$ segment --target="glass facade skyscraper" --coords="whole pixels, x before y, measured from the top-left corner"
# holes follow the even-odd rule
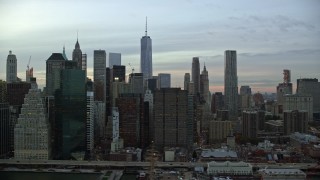
[[[60,154],[58,156],[63,159],[69,159],[73,158],[71,153],[85,152],[86,148],[86,98],[85,77],[85,73],[83,70],[75,69],[66,69],[61,71],[61,88],[55,92],[56,115],[55,113],[57,127],[55,128],[57,131],[56,142],[58,145]]]
[[[150,37],[150,36],[147,35],[147,27],[146,25],[145,37],[144,35],[141,39],[141,46],[140,63],[140,70],[142,74],[143,72],[143,79],[146,80],[151,78],[153,73],[152,62],[152,41]]]

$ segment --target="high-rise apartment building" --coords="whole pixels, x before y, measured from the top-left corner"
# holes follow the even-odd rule
[[[193,88],[194,86],[193,93],[195,94],[200,93],[200,68],[199,57],[193,57],[192,66],[192,72],[191,77],[192,75],[192,81],[194,85]]]
[[[60,74],[62,69],[65,69],[66,64],[66,60],[63,55],[64,54],[58,53],[52,53],[52,55],[47,59],[46,64],[46,95],[51,96],[53,96],[56,90],[60,88]]]
[[[95,101],[100,101],[105,102],[106,94],[106,54],[105,50],[94,50],[94,91]]]
[[[143,128],[147,128],[149,127],[144,127],[142,125],[144,121],[144,103],[143,98],[141,94],[121,94],[119,98],[116,99],[116,107],[118,107],[119,113],[119,123],[120,137],[123,139],[124,143],[124,147],[140,147],[144,144],[141,143],[142,139],[141,138],[143,137],[141,133],[142,129]]]
[[[251,88],[248,86],[241,86],[240,88],[239,103],[239,107],[241,110],[245,110],[250,108],[252,104],[251,103],[252,99],[252,95]]]
[[[256,138],[258,134],[258,132],[264,130],[265,116],[265,112],[263,111],[243,111],[242,114],[242,135],[251,138]]]
[[[140,70],[142,74],[143,72],[143,77],[144,81],[151,78],[153,74],[152,59],[152,41],[150,37],[150,36],[147,35],[147,25],[146,23],[145,37],[144,35],[141,39],[141,44],[140,61]]]
[[[302,110],[307,112],[308,114],[308,119],[309,121],[313,121],[313,111],[314,113],[313,106],[313,97],[310,95],[299,94],[295,94],[293,95],[285,95],[283,98],[283,111],[290,111],[297,110],[301,111]]]
[[[306,133],[308,128],[308,112],[299,110],[296,110],[292,111],[284,111],[283,115],[284,125],[283,123],[284,131],[284,135],[290,135],[290,134],[295,132]]]
[[[75,49],[73,50],[72,59],[73,61],[77,62],[77,69],[82,69],[82,52],[80,48],[80,46],[77,38],[77,41],[75,45]]]
[[[158,76],[158,89],[163,88],[170,88],[171,86],[171,74],[165,73],[159,73]]]
[[[179,88],[164,88],[155,91],[154,98],[154,115],[155,137],[155,144],[158,148],[169,147],[188,147],[190,142],[187,138],[188,134],[187,128],[190,127],[190,123],[188,123],[188,115],[188,99],[188,92]]]
[[[110,53],[112,52],[108,53],[107,57],[109,64],[109,68],[112,69],[113,69],[113,67],[114,65],[121,66],[121,53]]]
[[[49,160],[50,156],[49,123],[46,114],[46,110],[45,106],[44,101],[41,96],[41,93],[39,89],[31,88],[26,96],[24,100],[24,104],[22,105],[21,112],[18,119],[14,129],[14,159],[38,159]]]
[[[225,63],[224,76],[225,74],[224,83],[224,91],[225,99],[224,104],[225,102],[225,108],[230,111],[229,112],[230,118],[233,120],[237,119],[238,115],[238,87],[237,66],[237,56],[236,51],[232,50],[226,50],[225,53]]]
[[[209,124],[209,142],[212,143],[216,143],[217,140],[222,140],[226,139],[229,134],[230,136],[230,134],[232,130],[232,121],[210,121]]]
[[[319,80],[315,78],[311,79],[304,78],[302,79],[297,79],[297,88],[296,93],[298,94],[307,95],[311,95],[313,98],[313,112],[316,113],[320,113],[320,82],[317,81]]]
[[[12,54],[12,52],[10,49],[9,54],[7,58],[6,71],[6,82],[9,83],[16,82],[17,80],[17,60],[16,55]]]

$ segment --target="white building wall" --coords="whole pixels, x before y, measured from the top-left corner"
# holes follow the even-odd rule
[[[87,94],[87,105],[86,109],[87,113],[86,122],[86,136],[87,150],[91,151],[94,147],[94,93],[92,91],[88,91]]]
[[[14,129],[14,155],[15,159],[37,159],[48,160],[50,156],[49,139],[49,123],[46,115],[44,102],[41,97],[41,93],[39,89],[30,89],[28,94],[26,94],[21,110],[21,114],[20,114]]]

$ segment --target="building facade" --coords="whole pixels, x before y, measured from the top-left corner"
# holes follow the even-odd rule
[[[236,120],[238,116],[238,87],[237,66],[237,56],[236,51],[231,50],[227,50],[226,52],[225,50],[225,63],[224,76],[225,74],[224,83],[224,93],[225,99],[224,104],[226,109],[229,110],[229,114],[231,119]]]
[[[39,89],[30,89],[24,100],[24,104],[22,105],[21,112],[18,119],[14,129],[14,159],[36,159],[49,160],[50,156],[49,123],[46,114],[44,101],[41,96],[41,93]]]
[[[312,79],[297,79],[297,88],[296,93],[299,94],[305,95],[309,95],[313,97],[313,112],[316,113],[320,113],[320,82],[318,82],[318,79],[314,78]]]
[[[228,135],[230,135],[231,130],[232,132],[232,121],[210,121],[209,124],[209,143],[215,143],[217,141],[226,139]]]
[[[265,116],[265,112],[263,111],[243,111],[242,114],[242,135],[251,138],[256,138],[258,134],[258,132],[264,130]]]
[[[192,66],[192,72],[191,77],[192,75],[192,81],[194,85],[194,89],[193,90],[194,94],[200,93],[200,68],[199,57],[193,57]]]
[[[94,91],[95,101],[100,101],[105,102],[106,96],[106,54],[105,50],[94,50]]]
[[[171,74],[165,73],[159,73],[158,76],[158,89],[163,88],[170,88],[171,86]]]
[[[88,91],[87,89],[87,93],[86,110],[86,145],[87,151],[89,151],[91,153],[94,147],[94,95],[92,90]]]
[[[120,95],[116,100],[116,107],[118,107],[119,113],[119,131],[120,136],[124,141],[124,147],[141,147],[141,143],[143,135],[141,132],[143,128],[149,128],[147,127],[143,127],[142,125],[144,121],[144,102],[142,96],[139,94],[124,94]]]
[[[52,53],[52,55],[47,59],[46,64],[46,95],[51,96],[53,96],[56,90],[60,88],[60,74],[61,70],[65,69],[66,60],[63,55],[64,54],[58,53]]]
[[[55,106],[56,110],[55,114],[56,120],[56,130],[57,130],[55,143],[59,143],[56,147],[61,148],[57,152],[62,153],[57,156],[61,159],[65,159],[76,158],[71,154],[76,153],[84,153],[86,150],[86,100],[87,99],[86,95],[85,72],[79,69],[66,69],[61,72],[61,88],[55,92]]]
[[[299,110],[296,110],[292,111],[284,111],[283,116],[283,121],[284,133],[285,135],[289,135],[292,133],[296,132],[305,133],[307,132],[308,124],[308,112]]]
[[[288,111],[297,110],[301,111],[302,110],[306,111],[308,114],[308,119],[309,121],[313,121],[313,105],[314,105],[313,101],[314,101],[312,96],[311,95],[295,94],[293,95],[285,95],[283,98],[283,111]]]
[[[188,147],[187,141],[188,142],[187,138],[188,102],[188,92],[179,88],[163,88],[155,91],[154,98],[154,114],[155,136],[155,144],[158,148],[169,147]]]

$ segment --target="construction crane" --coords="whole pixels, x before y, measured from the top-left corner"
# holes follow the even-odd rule
[[[129,65],[131,69],[131,73],[133,74],[134,73],[134,69],[129,62]]]
[[[29,60],[27,66],[27,71],[29,71],[29,67],[31,59],[31,55],[29,58]]]

